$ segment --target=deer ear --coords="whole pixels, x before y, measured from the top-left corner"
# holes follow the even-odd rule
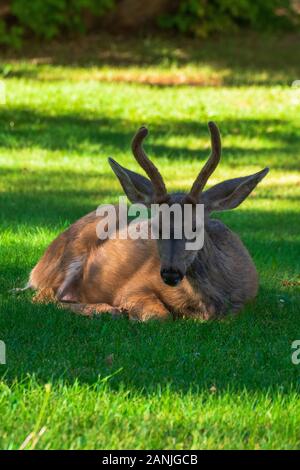
[[[203,193],[202,200],[206,208],[209,212],[216,211],[220,211],[233,209],[240,205],[249,195],[261,180],[266,176],[269,171],[269,168],[265,168],[259,172],[245,177],[237,178],[225,181],[211,188]]]
[[[153,195],[154,193],[152,183],[145,177],[125,168],[119,164],[110,157],[108,160],[111,167],[114,172],[118,178],[124,191],[128,198],[132,203],[140,203],[149,204],[153,199]]]

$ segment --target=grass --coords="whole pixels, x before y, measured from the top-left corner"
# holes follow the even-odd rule
[[[289,85],[298,78],[299,64],[299,55],[298,50],[299,34],[275,36],[250,34],[240,36],[215,38],[207,42],[189,39],[179,39],[175,37],[150,37],[140,36],[131,38],[119,36],[112,37],[103,35],[79,38],[64,43],[60,41],[42,45],[29,43],[19,52],[3,51],[2,73],[6,76],[24,77],[46,81],[60,79],[73,81],[84,80],[93,80],[155,84],[161,86],[174,85],[233,86],[249,84],[264,85]]]
[[[196,43],[177,43],[154,39],[135,45],[117,40],[108,50],[108,60],[104,55],[105,47],[96,43],[90,53],[96,58],[66,56],[64,47],[54,46],[48,64],[39,59],[46,51],[35,51],[20,58],[7,52],[3,56],[2,70],[7,102],[0,106],[0,195],[1,199],[0,337],[6,343],[7,365],[0,365],[0,448],[75,449],[98,448],[203,448],[300,449],[299,367],[291,363],[291,344],[300,334],[300,299],[299,284],[300,262],[299,204],[300,194],[300,89],[289,87],[292,80],[300,79],[299,54],[295,46],[291,55],[291,38],[261,40],[255,63],[251,39],[244,38],[243,53],[236,57],[234,44],[224,51],[221,43],[199,44],[199,51],[194,53]],[[137,127],[146,123],[151,131],[146,148],[162,171],[169,189],[188,189],[210,149],[206,121],[217,120],[222,132],[224,152],[222,161],[209,184],[231,177],[249,174],[269,164],[271,173],[240,208],[219,216],[241,237],[252,254],[260,274],[261,286],[257,300],[236,317],[217,322],[184,321],[142,324],[113,320],[105,315],[91,320],[45,305],[32,304],[30,294],[12,298],[8,290],[25,282],[29,272],[52,239],[72,222],[101,203],[117,200],[121,188],[107,165],[107,156],[112,156],[126,166],[137,169],[130,152],[130,140]],[[126,71],[135,82],[146,66],[157,76],[167,74],[169,78],[192,69],[196,76],[207,76],[207,86],[151,86],[147,83],[127,83],[122,73]],[[102,73],[105,67],[119,79],[108,82]],[[280,45],[280,53],[269,55],[273,42]],[[111,56],[124,58],[119,66],[114,63]],[[173,65],[166,63],[167,50],[173,58]],[[226,80],[221,72],[226,65],[228,71]],[[209,79],[214,76],[221,77],[217,84]]]

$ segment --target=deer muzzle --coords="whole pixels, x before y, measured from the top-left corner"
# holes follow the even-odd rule
[[[177,270],[170,268],[172,269],[162,269],[160,273],[161,277],[165,284],[166,284],[173,287],[177,286],[180,283],[184,276],[179,270]]]

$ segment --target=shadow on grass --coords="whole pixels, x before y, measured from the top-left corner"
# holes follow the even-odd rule
[[[109,154],[119,151],[126,152],[130,151],[130,142],[136,130],[142,123],[135,123],[104,116],[97,118],[85,118],[75,113],[56,116],[51,116],[29,109],[14,107],[1,113],[0,122],[2,126],[1,147],[8,150],[32,147],[54,151],[61,150],[72,152],[83,148],[82,154],[86,152],[90,155],[96,155],[102,158],[105,153]],[[299,145],[300,131],[299,127],[287,121],[275,119],[245,119],[237,121],[233,119],[222,119],[219,123],[223,137],[223,155],[222,160],[236,166],[243,165],[246,160],[248,164],[270,164],[274,168],[288,170],[299,170]],[[174,161],[200,160],[207,157],[208,149],[195,149],[154,142],[158,139],[163,142],[167,136],[178,137],[189,136],[209,139],[206,123],[191,120],[187,121],[173,120],[149,123],[150,135],[146,145],[149,155]],[[257,149],[245,148],[226,145],[226,135],[253,138],[263,135],[265,139],[273,145]],[[9,125],[14,122],[13,128]],[[101,155],[99,148],[101,144]]]
[[[207,323],[185,320],[163,324],[155,322],[146,324],[111,319],[106,315],[93,320],[78,317],[66,311],[61,311],[52,306],[34,306],[26,299],[2,302],[1,336],[7,346],[7,364],[5,372],[5,380],[11,383],[16,379],[22,380],[27,375],[34,375],[43,383],[61,381],[71,384],[75,381],[92,384],[110,375],[109,386],[116,391],[119,387],[147,394],[170,385],[174,391],[186,392],[215,389],[218,393],[228,389],[236,391],[244,390],[253,391],[277,389],[283,392],[299,386],[299,370],[291,362],[291,344],[295,339],[294,318],[299,307],[299,300],[291,300],[288,305],[280,303],[284,294],[263,287],[257,300],[238,317]]]

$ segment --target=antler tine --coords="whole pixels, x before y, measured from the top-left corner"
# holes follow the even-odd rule
[[[133,139],[132,144],[132,151],[135,158],[139,164],[144,170],[150,179],[153,185],[155,194],[155,198],[158,202],[163,200],[167,198],[167,192],[165,184],[161,175],[155,165],[151,161],[146,154],[142,146],[142,143],[148,133],[148,129],[146,127],[142,126],[137,132]]]
[[[214,122],[209,122],[208,125],[211,136],[211,145],[212,149],[211,154],[192,186],[191,190],[187,197],[194,202],[197,202],[199,196],[203,190],[209,178],[216,168],[220,160],[221,154],[221,141],[220,134],[219,130],[217,126]]]

